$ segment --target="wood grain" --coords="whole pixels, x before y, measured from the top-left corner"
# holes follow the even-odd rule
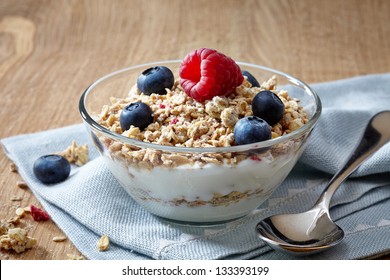
[[[390,72],[390,1],[382,0],[363,1],[359,0],[336,1],[286,0],[213,0],[147,0],[110,1],[42,0],[1,0],[0,8],[0,138],[59,127],[81,122],[77,107],[79,98],[84,89],[97,78],[111,71],[138,63],[160,60],[181,58],[191,50],[201,47],[215,48],[237,60],[261,64],[287,72],[310,83],[326,81],[371,73]],[[18,255],[1,252],[1,258],[20,259],[66,259],[68,254],[80,254],[70,241],[55,243],[52,238],[63,233],[53,222],[38,223],[27,220],[31,227],[30,234],[39,240],[38,247]],[[12,217],[16,208],[32,204],[40,205],[31,191],[18,188],[15,183],[21,178],[8,170],[9,160],[0,151],[0,220]],[[9,199],[16,194],[22,196],[22,201],[14,202]]]

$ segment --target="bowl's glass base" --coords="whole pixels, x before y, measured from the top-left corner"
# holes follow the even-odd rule
[[[234,222],[236,222],[246,217],[248,215],[244,215],[239,217],[231,219],[221,221],[203,222],[192,222],[176,220],[166,218],[162,217],[156,216],[161,222],[166,224],[170,226],[189,227],[208,228],[223,228],[230,224]]]

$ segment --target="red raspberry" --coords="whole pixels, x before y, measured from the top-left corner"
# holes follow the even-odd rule
[[[180,66],[179,73],[181,79],[180,82],[183,89],[189,96],[200,102],[211,99],[215,96],[224,96],[229,94],[234,91],[235,87],[239,86],[243,80],[243,76],[240,67],[236,64],[234,60],[215,50],[206,48],[200,48],[188,54],[183,60]]]

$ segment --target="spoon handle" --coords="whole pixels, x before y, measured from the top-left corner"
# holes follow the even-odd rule
[[[334,193],[347,177],[358,168],[361,164],[390,140],[390,111],[382,111],[371,118],[367,125],[364,133],[354,151],[341,170],[335,174],[328,184],[323,193],[315,205],[321,204],[328,209],[330,204],[330,201]]]

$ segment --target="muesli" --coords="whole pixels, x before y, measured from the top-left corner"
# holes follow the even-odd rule
[[[96,122],[112,132],[143,143],[157,144],[159,148],[146,148],[121,141],[104,133],[96,132],[92,135],[94,140],[104,157],[111,171],[129,194],[138,202],[151,212],[160,216],[176,220],[196,222],[210,222],[231,219],[247,214],[267,198],[287,175],[300,155],[300,148],[303,144],[306,134],[278,144],[266,149],[257,149],[241,152],[218,152],[219,148],[233,147],[277,138],[290,133],[304,126],[310,119],[298,100],[290,96],[287,90],[277,88],[277,75],[271,77],[259,84],[249,72],[243,72],[235,63],[214,50],[200,49],[187,56],[181,64],[178,78],[174,79],[173,73],[166,66],[158,66],[147,69],[143,72],[127,94],[113,93],[98,115],[94,116]],[[190,80],[197,75],[192,64],[200,59],[209,59],[206,66],[224,72],[226,68],[229,73],[226,77],[202,77],[196,81]],[[159,87],[159,83],[148,82],[155,78],[160,80],[164,87]],[[202,69],[202,75],[208,75],[214,71]],[[168,152],[164,147],[173,147]]]
[[[307,114],[299,104],[299,100],[290,97],[285,90],[276,90],[277,81],[275,76],[261,84],[259,88],[251,86],[247,79],[228,96],[224,97],[217,96],[203,103],[198,102],[186,94],[180,86],[179,81],[176,81],[172,89],[167,89],[166,95],[153,94],[145,95],[134,86],[126,98],[111,97],[111,105],[105,105],[98,117],[98,123],[112,131],[125,136],[146,142],[169,146],[198,148],[203,147],[227,147],[236,145],[233,134],[234,125],[241,118],[252,115],[251,104],[254,96],[261,91],[266,90],[273,91],[282,101],[285,106],[285,112],[281,120],[271,127],[272,139],[289,133],[299,128],[308,121]],[[150,168],[161,166],[171,167],[185,164],[194,163],[202,164],[211,163],[221,164],[225,162],[231,164],[236,164],[245,159],[242,155],[220,154],[211,154],[196,156],[183,155],[178,153],[174,154],[161,153],[145,149],[138,149],[106,137],[103,142],[113,157],[124,157],[128,163]],[[133,126],[124,132],[120,125],[120,113],[126,105],[135,102],[142,102],[149,105],[153,112],[155,121],[142,131],[137,127]]]

